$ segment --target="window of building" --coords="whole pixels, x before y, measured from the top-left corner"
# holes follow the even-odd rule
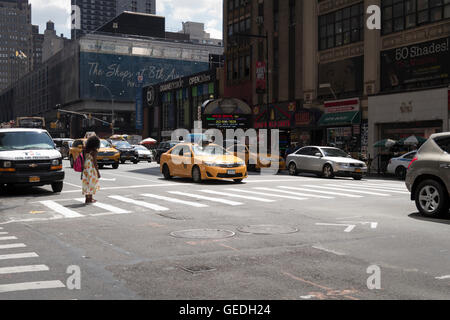
[[[364,6],[362,2],[349,7],[347,7],[342,9],[325,15],[319,16],[319,49],[322,50],[328,49],[356,42],[362,41],[364,36]]]
[[[450,18],[450,0],[382,0],[382,34],[388,34],[400,31],[421,25],[439,21]]]

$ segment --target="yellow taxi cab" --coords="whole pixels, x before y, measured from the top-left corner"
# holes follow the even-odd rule
[[[273,156],[270,154],[262,154],[253,152],[252,148],[242,144],[236,144],[229,147],[228,146],[227,151],[234,153],[234,155],[243,159],[245,156],[245,161],[249,171],[255,171],[264,168],[276,167],[280,170],[286,170],[286,163],[284,159],[280,156]]]
[[[100,143],[100,147],[97,158],[97,162],[100,169],[104,167],[104,165],[112,165],[113,169],[117,169],[119,166],[120,156],[120,152],[113,148],[109,142],[101,138]],[[74,162],[82,151],[83,147],[87,140],[88,139],[82,139],[78,139],[73,142],[71,147],[69,151],[69,158],[71,167],[73,168]]]
[[[198,183],[204,180],[232,180],[237,183],[248,177],[246,165],[244,161],[230,153],[220,146],[215,144],[180,143],[175,146],[165,153],[161,155],[160,164],[161,171],[165,179],[169,179],[175,176],[180,177],[187,177],[192,178],[194,182]]]

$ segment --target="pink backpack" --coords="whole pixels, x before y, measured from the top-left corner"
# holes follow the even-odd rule
[[[74,163],[74,167],[73,167],[76,172],[83,172],[84,166],[84,158],[83,153],[80,153],[80,154],[77,158]]]

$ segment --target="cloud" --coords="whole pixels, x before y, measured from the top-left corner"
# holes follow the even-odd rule
[[[156,14],[166,17],[166,25],[167,31],[178,31],[182,29],[182,22],[189,21],[201,22],[205,23],[206,31],[210,33],[212,38],[222,38],[222,0],[156,0]],[[55,27],[57,34],[64,33],[65,37],[70,37],[70,15],[71,9],[70,0],[29,0],[32,6],[32,23],[40,26],[40,32],[45,31],[47,20],[51,20],[55,23]]]

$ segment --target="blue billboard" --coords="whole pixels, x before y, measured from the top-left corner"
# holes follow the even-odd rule
[[[138,56],[85,52],[80,52],[80,98],[88,100],[111,100],[111,96],[107,89],[100,86],[94,86],[98,84],[106,86],[111,92],[115,101],[131,102],[136,100],[136,89],[140,86],[137,79],[141,76],[143,85],[151,85],[180,78],[184,76],[205,71],[209,69],[209,63],[183,60],[155,58]]]

